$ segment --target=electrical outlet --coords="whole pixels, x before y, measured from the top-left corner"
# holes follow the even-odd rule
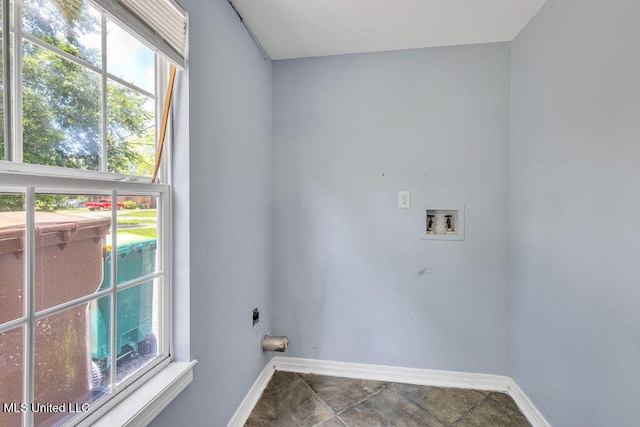
[[[410,192],[408,191],[400,191],[399,194],[398,204],[398,208],[405,209],[411,208],[410,207]]]
[[[258,307],[257,307],[253,309],[252,316],[252,326],[255,326],[259,321],[259,312]]]

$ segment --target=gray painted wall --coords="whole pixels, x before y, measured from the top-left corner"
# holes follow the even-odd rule
[[[636,268],[640,251],[640,235],[637,224],[640,213],[640,58],[638,47],[640,39],[640,2],[624,0],[550,0],[512,44],[512,115],[510,156],[511,262],[511,370],[513,377],[554,426],[616,426],[637,425],[640,414],[638,399],[640,348],[640,283]]]
[[[154,421],[153,426],[219,426],[226,425],[268,360],[260,351],[260,338],[271,330],[271,241],[272,69],[270,61],[264,61],[251,39],[226,0],[184,0],[183,4],[189,13],[190,34],[189,111],[190,147],[181,147],[189,150],[191,289],[191,356],[198,359],[193,383]],[[251,311],[257,305],[261,310],[261,323],[251,328]],[[180,141],[176,141],[175,150],[181,150]]]
[[[640,414],[634,398],[640,377],[640,316],[636,315],[640,292],[633,267],[640,249],[640,237],[632,225],[640,208],[639,81],[640,3],[621,0],[550,0],[511,46],[498,44],[329,57],[275,62],[265,62],[225,1],[184,0],[190,15],[190,158],[189,191],[176,182],[178,197],[190,197],[190,224],[180,224],[191,231],[191,338],[192,356],[198,358],[195,381],[152,425],[225,425],[267,361],[257,348],[262,333],[288,334],[291,339],[290,356],[512,375],[552,424],[564,426],[634,425]],[[467,237],[464,242],[419,241],[420,207],[429,201],[467,204]],[[397,191],[412,191],[412,210],[397,210]],[[262,318],[258,327],[250,328],[249,312],[259,304]]]
[[[508,165],[510,44],[492,44],[281,61],[273,62],[275,177],[273,331],[290,336],[290,356],[411,367],[508,374]],[[426,202],[466,203],[468,238],[463,242],[419,240],[421,207]],[[397,209],[399,190],[411,190],[412,209]]]

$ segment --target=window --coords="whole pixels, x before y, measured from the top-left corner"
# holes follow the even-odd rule
[[[21,46],[19,54],[13,56],[14,69],[21,78],[16,78],[12,89],[14,104],[23,108],[14,108],[17,122],[23,126],[14,126],[13,155],[8,157],[25,163],[147,176],[151,175],[154,159],[157,101],[156,76],[157,62],[162,60],[153,51],[87,3],[78,1],[23,0],[21,32],[14,32],[15,46]]]
[[[63,0],[14,0],[2,3],[0,40],[3,71],[0,78],[0,335],[0,426],[30,426],[74,425],[121,398],[124,389],[145,380],[170,362],[171,276],[170,272],[171,184],[151,182],[169,63],[181,57],[142,30],[141,18],[113,1]]]

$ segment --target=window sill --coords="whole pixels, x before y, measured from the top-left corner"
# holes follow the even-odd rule
[[[197,363],[197,359],[190,362],[171,362],[151,379],[130,393],[121,401],[96,420],[87,419],[79,425],[83,426],[88,421],[90,426],[100,427],[123,426],[133,427],[146,426],[193,381],[193,366]]]

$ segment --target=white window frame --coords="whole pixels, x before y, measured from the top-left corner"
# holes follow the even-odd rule
[[[27,217],[25,259],[25,286],[33,292],[35,284],[33,267],[35,260],[35,236],[33,230],[35,210],[35,197],[36,193],[85,194],[105,194],[115,200],[118,193],[158,195],[158,253],[161,267],[154,276],[161,277],[162,307],[158,357],[115,386],[116,362],[112,363],[111,392],[92,404],[89,412],[78,414],[64,425],[96,425],[146,425],[176,396],[192,381],[194,362],[178,362],[173,359],[173,322],[172,225],[172,190],[170,184],[151,183],[151,178],[107,172],[106,119],[106,83],[108,79],[156,99],[156,136],[158,133],[168,74],[168,62],[156,52],[156,94],[151,94],[134,85],[107,72],[105,44],[106,36],[106,18],[103,10],[98,8],[102,13],[102,61],[99,68],[22,32],[21,8],[23,0],[14,0],[13,12],[16,19],[16,28],[12,28],[14,56],[14,78],[10,83],[14,89],[13,109],[5,117],[5,124],[12,123],[13,134],[9,145],[13,152],[12,161],[0,160],[0,191],[16,191],[26,195]],[[23,38],[81,66],[99,73],[102,77],[102,151],[100,161],[100,172],[22,163],[22,96],[21,56]],[[35,313],[30,309],[23,318],[8,323],[0,328],[0,333],[18,326],[25,326],[25,399],[33,398],[34,342]],[[114,343],[117,329],[113,327],[117,311],[116,293],[122,287],[114,286],[107,290],[98,292],[74,302],[80,304],[100,296],[113,294],[111,302],[112,318],[111,334],[112,338],[111,357],[115,358],[118,349]],[[171,143],[169,132],[159,176],[170,183]],[[112,228],[113,248],[117,243],[116,203],[112,207]],[[24,426],[33,426],[33,415],[26,412]],[[52,310],[47,310],[48,315],[68,309],[69,303]],[[125,30],[145,44],[140,38],[121,26]],[[3,22],[4,29],[9,26]]]
[[[9,66],[14,69],[13,77],[9,82],[13,90],[9,91],[5,90],[5,105],[12,106],[5,116],[4,128],[9,130],[10,137],[5,140],[5,159],[0,159],[0,171],[7,170],[83,178],[92,177],[96,179],[119,180],[127,180],[152,183],[150,177],[107,172],[107,84],[109,80],[154,100],[156,121],[155,126],[155,136],[160,132],[160,121],[167,83],[169,62],[147,42],[121,24],[118,19],[107,15],[102,7],[90,0],[83,0],[101,14],[101,64],[97,66],[62,50],[23,31],[22,24],[23,0],[13,0],[14,25],[12,28],[3,15],[2,26],[4,35],[7,29],[13,36],[13,58],[9,55],[3,55],[5,69]],[[54,166],[23,163],[23,149],[22,54],[24,40],[38,47],[54,53],[60,57],[99,75],[101,80],[101,140],[100,167],[98,171],[63,168]],[[111,21],[153,51],[155,55],[155,94],[150,92],[107,71],[107,21]],[[8,9],[8,0],[3,0],[3,12]],[[3,83],[5,87],[9,72],[5,73]],[[3,47],[7,46],[7,37],[3,37]],[[8,98],[12,94],[13,98]]]
[[[29,174],[0,172],[0,192],[9,191],[26,194],[25,279],[26,310],[23,317],[6,323],[0,327],[0,333],[20,327],[25,327],[24,352],[25,356],[24,375],[25,380],[23,398],[28,402],[32,402],[35,394],[33,376],[35,368],[33,331],[37,320],[66,310],[73,306],[84,304],[99,297],[111,295],[111,365],[111,391],[105,399],[100,399],[92,404],[89,412],[79,414],[69,421],[70,425],[77,424],[108,403],[112,406],[119,401],[109,402],[124,391],[131,391],[131,386],[139,380],[145,381],[171,362],[171,309],[172,305],[171,262],[170,252],[171,242],[171,207],[170,186],[163,184],[149,184],[60,177],[45,177]],[[36,316],[33,304],[28,303],[35,293],[35,197],[37,193],[52,194],[103,194],[116,200],[119,193],[158,196],[158,249],[159,259],[157,271],[150,275],[115,286],[116,276],[112,273],[112,287],[43,311]],[[117,385],[115,383],[117,366],[113,359],[117,353],[116,337],[117,307],[117,292],[153,278],[161,278],[162,285],[158,289],[161,294],[160,332],[158,354],[156,358]],[[117,247],[117,207],[115,203],[111,207],[112,237],[112,248]],[[33,413],[27,410],[24,414],[24,426],[33,426]],[[112,269],[117,269],[117,257],[112,257]]]

